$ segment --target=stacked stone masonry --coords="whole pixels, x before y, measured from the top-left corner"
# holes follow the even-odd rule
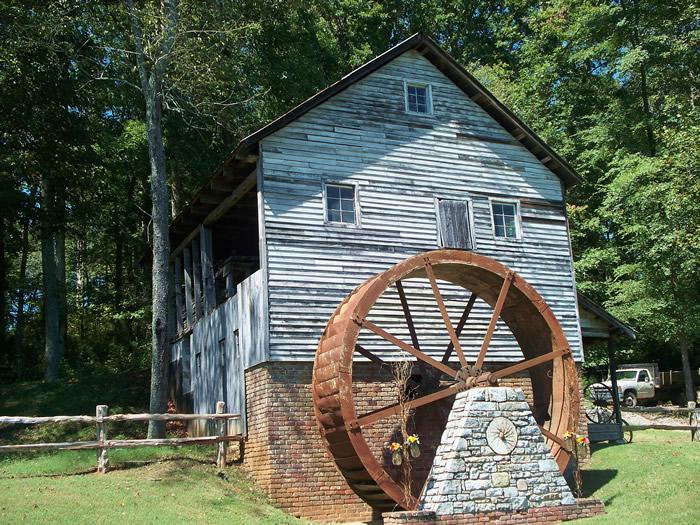
[[[421,500],[424,509],[433,511],[438,515],[491,512],[495,511],[512,512],[547,506],[573,505],[575,501],[566,482],[553,458],[521,390],[507,387],[476,388],[457,394]],[[487,430],[491,424],[500,421],[512,427],[512,447],[507,452],[494,450],[487,440]]]
[[[245,376],[248,432],[245,444],[244,465],[257,484],[276,506],[294,515],[320,521],[378,520],[380,515],[357,497],[338,472],[321,439],[315,418],[311,396],[312,362],[266,362],[247,370]],[[354,371],[359,386],[356,394],[359,411],[375,409],[395,401],[384,377],[369,378],[360,368]],[[428,459],[437,447],[442,428],[435,428],[434,437],[428,435],[430,429],[420,429],[421,447],[425,454],[420,459]],[[522,388],[527,399],[531,394],[530,378],[518,377],[505,380],[500,383]],[[378,432],[373,449],[380,450],[382,443]],[[428,473],[428,466],[416,472],[424,480]],[[435,427],[444,424],[444,420],[434,417]],[[447,415],[451,405],[446,405],[440,409]],[[423,482],[417,479],[416,490],[420,491]],[[366,380],[362,383],[361,379],[364,374]]]
[[[433,511],[423,511],[384,513],[383,518],[383,525],[474,525],[488,523],[508,525],[535,524],[544,524],[557,523],[596,516],[604,513],[604,505],[597,499],[577,499],[575,505],[564,505],[556,507],[549,507],[531,508],[523,512],[508,513],[504,512],[494,512],[475,514],[466,514],[447,516],[437,516]]]

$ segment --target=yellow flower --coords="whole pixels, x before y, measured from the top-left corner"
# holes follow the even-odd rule
[[[407,438],[407,442],[409,445],[414,444],[420,444],[420,442],[418,437],[415,433]]]
[[[385,447],[387,448],[393,453],[401,450],[402,446],[401,444],[396,442],[393,442],[389,444]]]

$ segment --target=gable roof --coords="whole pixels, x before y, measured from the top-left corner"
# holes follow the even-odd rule
[[[637,332],[631,327],[614,316],[597,303],[580,292],[577,292],[577,298],[579,306],[605,321],[614,331],[625,335],[632,339],[636,339]]]
[[[466,93],[465,94],[505,128],[518,141],[549,169],[561,179],[567,188],[582,180],[575,170],[510,110],[503,104],[435,42],[423,34],[417,33],[361,66],[258,130],[242,139],[234,150],[225,160],[210,181],[193,200],[191,205],[173,220],[173,227],[184,226],[188,211],[194,204],[204,204],[202,198],[217,180],[222,180],[232,175],[239,181],[254,167],[260,141],[375,71],[408,50],[414,50],[422,55]],[[196,224],[190,218],[189,224]],[[242,177],[234,176],[242,173]]]

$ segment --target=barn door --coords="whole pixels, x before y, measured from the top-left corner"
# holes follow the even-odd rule
[[[473,249],[472,234],[472,230],[470,222],[469,205],[467,200],[438,199],[438,242],[440,247],[462,249],[469,250]]]

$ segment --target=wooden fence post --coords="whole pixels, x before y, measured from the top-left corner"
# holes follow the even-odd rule
[[[97,473],[107,473],[109,466],[108,449],[103,446],[107,438],[106,426],[102,419],[108,415],[109,409],[108,405],[96,405],[96,439],[98,443],[97,454]]]
[[[696,426],[700,425],[700,409],[697,408],[696,402],[688,402],[689,416],[689,426]],[[691,442],[700,442],[700,430],[691,430]]]
[[[226,465],[226,453],[227,443],[224,441],[219,441],[217,449],[217,467],[222,470]],[[223,437],[226,435],[227,421],[223,419],[217,420],[218,428],[218,436]],[[225,402],[219,401],[216,405],[216,413],[221,414],[225,413]]]

